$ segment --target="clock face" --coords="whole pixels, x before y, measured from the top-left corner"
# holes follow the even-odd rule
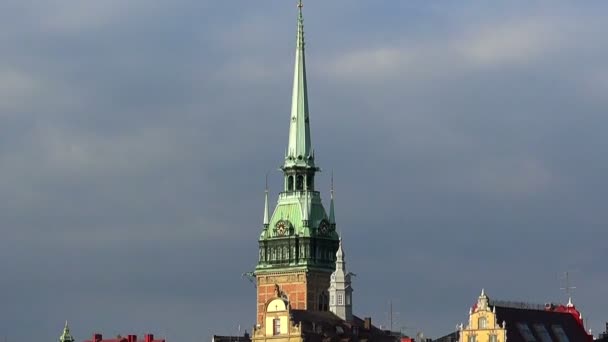
[[[329,231],[329,226],[326,221],[321,221],[320,225],[319,226],[319,233],[322,235],[326,235]]]
[[[280,236],[284,236],[286,233],[288,229],[288,224],[284,221],[282,220],[277,223],[276,228],[277,234]]]

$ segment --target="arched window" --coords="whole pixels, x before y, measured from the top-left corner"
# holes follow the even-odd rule
[[[289,176],[288,178],[288,182],[287,189],[289,191],[293,191],[294,183],[294,181],[293,176]]]
[[[296,190],[303,190],[303,185],[304,179],[303,175],[298,175],[296,179]]]
[[[480,317],[478,320],[478,327],[479,329],[483,329],[487,328],[487,319],[484,317]]]
[[[307,189],[309,190],[313,190],[314,182],[313,183],[314,176],[312,175],[308,175],[306,181],[307,185]]]
[[[319,311],[327,311],[328,309],[328,304],[329,300],[328,299],[328,295],[324,292],[323,292],[319,295],[319,299],[318,306]]]

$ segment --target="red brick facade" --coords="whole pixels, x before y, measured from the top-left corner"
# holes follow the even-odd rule
[[[319,301],[322,293],[326,293],[329,287],[330,277],[330,273],[326,272],[312,271],[295,271],[293,272],[276,272],[261,274],[257,274],[257,324],[263,324],[263,317],[265,310],[265,306],[269,300],[275,298],[275,285],[278,285],[280,290],[288,297],[292,309],[309,310],[318,310],[320,305]]]

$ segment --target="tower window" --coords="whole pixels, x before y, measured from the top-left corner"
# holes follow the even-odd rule
[[[341,305],[345,304],[343,302],[343,296],[342,294],[338,294],[337,297],[337,305]]]
[[[331,305],[335,305],[335,298],[333,294],[330,294],[330,303]]]
[[[304,179],[303,175],[298,175],[296,179],[296,190],[303,190],[303,187]]]
[[[273,321],[273,335],[279,335],[281,332],[281,325],[280,318],[275,318]]]
[[[289,176],[288,178],[288,182],[287,189],[289,191],[293,191],[294,183],[294,181],[293,176]]]
[[[319,295],[319,301],[318,305],[319,311],[327,311],[328,309],[328,298],[326,293],[324,292]]]
[[[314,179],[313,175],[308,175],[306,181],[307,185],[307,189],[310,190],[314,189],[313,188],[313,179]]]

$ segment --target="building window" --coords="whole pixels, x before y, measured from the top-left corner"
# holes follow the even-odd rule
[[[280,318],[275,318],[273,321],[273,335],[279,335],[281,332],[280,322]]]
[[[536,335],[540,338],[541,342],[552,342],[552,338],[547,330],[544,325],[538,323],[533,325],[534,330],[536,331]]]
[[[287,185],[288,191],[293,191],[294,185],[294,180],[293,176],[289,176],[288,179],[288,187]]]
[[[331,305],[335,305],[335,298],[333,294],[330,294],[330,301]]]
[[[559,342],[570,342],[570,341],[566,334],[561,325],[552,325],[551,328],[553,332],[557,338]]]
[[[529,342],[534,342],[538,341],[536,339],[529,328],[527,324],[519,322],[516,324],[521,336],[523,337],[524,341]]]
[[[346,296],[346,305],[351,305],[351,295],[347,293]]]
[[[329,301],[326,293],[324,292],[319,295],[319,301],[318,305],[319,311],[327,311],[328,309],[328,303]]]
[[[476,335],[471,335],[469,336],[468,337],[467,342],[476,342]]]
[[[487,328],[487,319],[484,317],[480,317],[478,320],[478,327],[479,329],[483,329]]]
[[[301,175],[297,175],[296,180],[296,190],[300,191],[303,190],[304,177]]]
[[[498,342],[498,338],[496,334],[491,334],[490,337],[489,342]]]
[[[343,305],[343,296],[342,294],[338,294],[337,297],[337,305]]]

